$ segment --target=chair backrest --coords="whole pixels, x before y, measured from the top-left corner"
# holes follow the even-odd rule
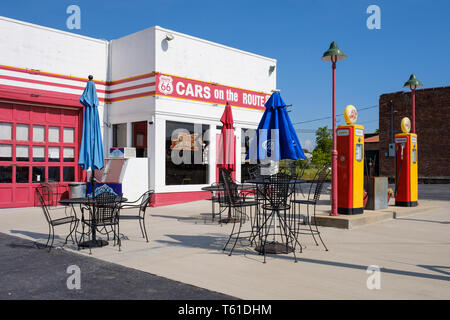
[[[51,217],[47,206],[42,193],[39,189],[43,189],[39,187],[36,187],[35,190],[36,194],[38,198],[42,209],[46,220],[50,225],[51,219]]]
[[[140,211],[144,213],[145,213],[146,209],[148,206],[154,193],[154,191],[152,190],[148,190],[140,197],[142,197],[140,207]]]
[[[226,170],[220,167],[219,171],[220,171],[222,175],[225,188],[224,201],[231,204],[231,205],[235,204],[238,200],[237,201],[238,195],[237,184],[232,181],[232,179],[231,172]]]
[[[294,184],[291,175],[281,172],[279,172],[271,176],[266,177],[263,185],[264,191],[263,190],[265,200],[269,203],[272,208],[281,208],[286,206],[288,198],[294,189]]]
[[[118,196],[113,193],[107,191],[99,194],[95,196],[94,209],[94,213],[97,223],[118,221],[118,219],[120,208],[121,196]]]
[[[319,200],[322,193],[323,188],[324,184],[328,179],[331,171],[329,165],[330,164],[326,164],[317,172],[310,187],[309,195],[308,196],[308,200],[313,200],[317,202]]]
[[[40,189],[40,192],[45,203],[48,209],[50,209],[53,207],[57,207],[59,204],[59,187],[58,183],[54,183],[44,182],[37,187]]]

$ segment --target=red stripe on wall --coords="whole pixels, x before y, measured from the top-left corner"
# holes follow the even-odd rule
[[[67,76],[65,75],[55,74],[38,70],[30,69],[24,69],[20,68],[1,65],[0,64],[0,69],[30,74],[56,78],[65,79],[76,81],[87,81],[87,77],[86,79],[78,77]],[[95,83],[101,85],[107,85],[107,81],[94,80]]]
[[[38,80],[16,77],[4,75],[0,75],[0,79],[4,79],[8,80],[24,82],[44,85],[53,86],[64,88],[79,90],[84,91],[85,87],[71,85],[63,84],[55,82],[50,82]],[[97,89],[97,93],[106,93],[106,91],[105,90]]]
[[[151,91],[140,93],[130,95],[126,95],[114,98],[108,99],[107,98],[107,102],[114,102],[118,101],[131,99],[143,97],[144,97],[156,94],[155,93],[154,89],[153,91]]]
[[[0,85],[0,96],[7,99],[36,102],[45,104],[46,103],[56,105],[76,106],[81,108],[82,106],[79,102],[80,95],[65,93],[43,90],[27,88],[5,85]],[[99,98],[99,101],[104,101],[104,98]]]
[[[109,94],[125,91],[142,88],[144,87],[153,86],[155,85],[155,82],[149,82],[151,83],[146,83],[129,87],[127,87],[119,89],[111,90],[107,90],[106,93]]]
[[[128,82],[130,82],[143,79],[150,78],[155,76],[155,72],[151,72],[151,73],[135,76],[119,80],[107,82],[107,85],[111,85],[110,86]]]

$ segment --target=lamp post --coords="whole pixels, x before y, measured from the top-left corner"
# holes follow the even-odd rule
[[[408,81],[404,84],[404,88],[410,88],[412,92],[412,133],[416,133],[415,126],[415,91],[417,87],[419,87],[423,86],[421,82],[418,80],[414,74],[411,74],[411,75]]]
[[[333,129],[332,127],[333,135],[333,143],[331,155],[332,155],[332,207],[330,215],[333,216],[338,216],[337,209],[338,202],[337,199],[338,192],[337,191],[337,164],[336,133],[336,105],[335,84],[336,62],[343,59],[347,58],[343,51],[338,48],[337,44],[333,41],[330,46],[328,50],[322,55],[322,60],[332,62],[332,119]]]

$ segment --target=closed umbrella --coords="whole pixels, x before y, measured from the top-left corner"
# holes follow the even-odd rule
[[[217,160],[218,166],[230,172],[234,171],[236,167],[235,162],[235,138],[233,124],[234,120],[233,119],[232,110],[230,105],[227,101],[224,112],[220,120],[223,124],[219,141],[219,156]],[[228,217],[220,221],[223,223],[234,222],[235,220],[231,215],[231,207],[229,207],[228,213]]]
[[[84,112],[82,136],[78,164],[85,170],[91,169],[92,171],[91,175],[92,195],[95,196],[95,185],[94,170],[99,170],[103,168],[104,164],[104,159],[102,139],[98,111],[98,107],[99,101],[97,96],[95,84],[92,76],[89,76],[89,80],[83,93],[79,100],[80,103],[85,107]],[[95,220],[96,214],[94,207],[94,212],[92,216],[91,226],[92,238],[93,239],[80,244],[80,246],[89,247],[98,247],[106,245],[106,241],[96,239],[96,231]]]
[[[227,102],[224,112],[220,120],[223,124],[220,137],[219,148],[219,157],[218,162],[219,166],[228,171],[234,171],[236,167],[235,162],[235,138],[233,124],[234,121],[230,104]]]
[[[95,189],[94,170],[99,170],[103,168],[104,164],[104,159],[102,139],[98,110],[98,106],[99,102],[94,81],[92,80],[93,76],[89,76],[89,80],[83,93],[79,100],[79,101],[84,107],[84,113],[82,135],[78,164],[85,170],[91,169],[92,171],[91,177],[92,185],[92,192],[95,196]]]

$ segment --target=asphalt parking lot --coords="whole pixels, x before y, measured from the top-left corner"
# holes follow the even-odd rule
[[[0,299],[29,299],[58,300],[62,299],[111,300],[117,299],[124,300],[130,299],[135,300],[143,299],[148,300],[226,300],[235,298],[226,295],[168,279],[137,270],[59,249],[52,249],[49,253],[44,249],[39,249],[30,241],[0,233],[0,295]],[[78,290],[74,270],[78,267],[80,271],[79,283],[80,287]]]

